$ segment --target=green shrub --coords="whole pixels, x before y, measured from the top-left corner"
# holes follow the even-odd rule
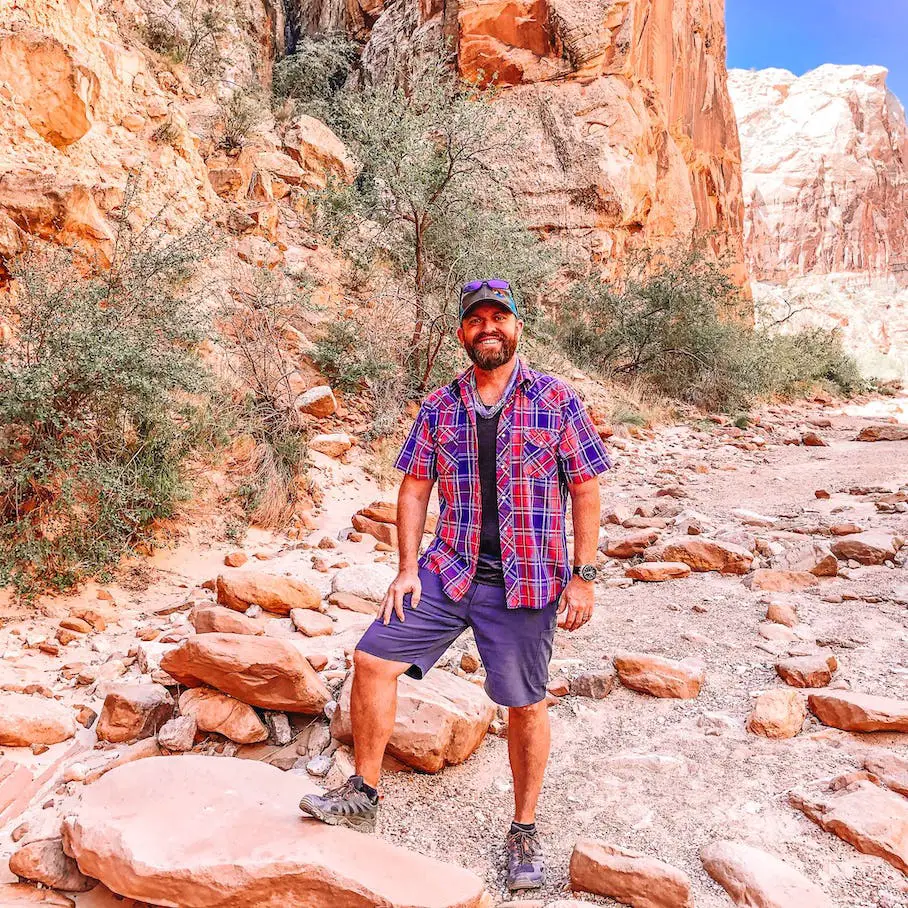
[[[237,88],[222,105],[222,129],[220,146],[228,150],[241,148],[246,140],[264,120],[263,100],[257,92],[246,88]]]
[[[329,115],[331,101],[344,84],[359,53],[359,46],[343,33],[324,33],[316,35],[301,37],[294,52],[276,63],[273,70],[272,91],[276,102],[292,99],[301,111],[324,118]]]
[[[201,234],[172,241],[154,240],[149,232],[133,237],[125,226],[116,242],[116,257],[110,269],[92,273],[88,263],[67,253],[27,253],[10,268],[18,286],[7,313],[17,332],[11,342],[0,348],[0,583],[13,583],[20,592],[28,595],[46,588],[64,589],[111,564],[139,538],[152,521],[171,515],[186,490],[183,465],[196,445],[203,443],[209,427],[197,395],[207,388],[207,375],[194,350],[204,328],[192,281],[195,266],[210,246]]]
[[[576,284],[565,305],[553,318],[555,342],[561,344],[577,365],[619,378],[642,378],[662,394],[709,409],[745,411],[758,396],[795,396],[819,381],[848,394],[863,386],[856,364],[842,349],[839,339],[829,332],[810,330],[788,335],[753,329],[746,324],[747,303],[742,300],[723,263],[710,258],[697,243],[668,250],[643,250],[630,259],[623,280],[609,283],[594,277]]]

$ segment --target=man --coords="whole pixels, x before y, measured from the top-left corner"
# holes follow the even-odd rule
[[[399,572],[382,602],[380,614],[357,645],[350,710],[357,772],[344,785],[321,796],[306,796],[299,805],[305,813],[332,824],[372,830],[377,813],[380,766],[395,720],[398,677],[403,673],[420,680],[464,630],[472,628],[487,677],[485,688],[492,700],[509,709],[508,752],[514,782],[515,814],[507,839],[509,888],[538,889],[543,883],[542,851],[535,826],[535,810],[550,749],[550,728],[545,699],[557,614],[567,612],[563,624],[570,632],[587,623],[593,611],[600,507],[598,475],[611,467],[608,455],[577,395],[563,382],[528,368],[515,354],[524,327],[508,282],[494,279],[467,283],[461,290],[459,341],[475,365],[425,399],[395,466],[405,474],[398,497]],[[439,482],[440,517],[435,539],[418,559],[431,490]],[[569,564],[566,536],[566,491],[573,501],[574,567]]]

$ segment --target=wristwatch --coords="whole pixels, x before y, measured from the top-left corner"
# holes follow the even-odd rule
[[[594,564],[586,564],[582,565],[575,565],[573,568],[573,575],[579,576],[583,580],[589,582],[595,581],[597,579],[599,572],[597,566]]]

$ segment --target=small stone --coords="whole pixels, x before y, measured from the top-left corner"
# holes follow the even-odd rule
[[[70,630],[80,634],[87,634],[92,630],[92,626],[88,622],[81,618],[71,616],[61,620],[59,626],[62,628]]]
[[[679,562],[644,562],[626,570],[625,575],[628,578],[645,582],[661,582],[672,579],[682,579],[688,577],[691,573],[691,568],[686,564]]]
[[[697,697],[705,678],[705,672],[703,664],[697,660],[679,661],[642,653],[621,652],[616,654],[613,661],[622,684],[634,690],[662,698],[676,698],[687,699]]]
[[[469,652],[465,652],[461,655],[460,666],[465,672],[470,673],[477,671],[480,667],[480,661],[477,656]]]
[[[794,737],[800,732],[807,714],[807,707],[802,696],[792,690],[773,690],[759,694],[747,722],[747,727],[752,733],[775,739]]]
[[[295,628],[301,633],[308,637],[331,635],[334,631],[334,624],[330,617],[322,613],[308,609],[293,609],[290,613],[291,620]]]
[[[319,418],[330,416],[336,412],[337,406],[335,395],[329,386],[318,386],[308,390],[299,396],[296,401],[296,406],[300,411]]]
[[[158,733],[158,744],[170,751],[183,753],[192,750],[198,726],[195,718],[191,715],[182,715],[166,721]]]
[[[10,871],[23,879],[67,892],[86,892],[97,886],[97,881],[82,874],[75,860],[64,853],[61,836],[34,840],[22,847],[9,858]]]
[[[799,619],[796,608],[792,605],[788,603],[776,602],[771,602],[768,606],[766,616],[767,620],[787,627],[792,628],[799,624]]]
[[[614,686],[615,676],[614,672],[606,669],[602,670],[585,672],[572,679],[570,691],[573,695],[593,699],[603,699],[610,693]]]
[[[838,666],[837,658],[833,655],[808,655],[789,658],[777,663],[775,667],[778,675],[790,686],[800,688],[817,688],[826,687],[830,682]]]
[[[353,446],[353,440],[345,433],[337,433],[333,434],[323,434],[317,435],[310,439],[308,446],[311,450],[321,453],[333,458],[338,458]]]
[[[152,737],[174,713],[174,700],[163,685],[150,683],[130,684],[123,683],[112,686],[107,693],[96,730],[99,739],[115,743],[120,743]]]
[[[306,763],[306,771],[311,775],[320,778],[327,776],[332,767],[332,760],[330,756],[318,755],[309,759]]]
[[[248,555],[242,551],[235,551],[227,554],[224,558],[224,562],[225,566],[234,567],[240,567],[248,561]]]
[[[554,696],[559,697],[566,696],[569,692],[570,688],[568,680],[563,677],[558,677],[550,680],[547,686],[548,692]]]

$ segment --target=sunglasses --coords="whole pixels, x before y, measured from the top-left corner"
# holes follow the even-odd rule
[[[465,283],[462,287],[460,292],[461,298],[466,294],[474,292],[480,289],[484,286],[494,290],[510,291],[511,287],[508,281],[501,279],[490,279],[488,280],[476,280]]]

